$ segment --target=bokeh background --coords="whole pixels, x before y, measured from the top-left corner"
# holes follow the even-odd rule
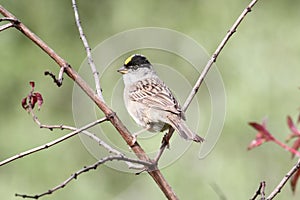
[[[298,117],[300,101],[299,80],[300,68],[300,21],[300,1],[260,1],[242,23],[237,32],[226,46],[216,62],[224,80],[227,96],[227,112],[224,129],[216,146],[209,156],[202,160],[198,160],[198,145],[193,145],[178,161],[161,171],[181,199],[222,199],[223,194],[227,199],[248,199],[255,193],[260,181],[265,180],[267,184],[266,192],[268,195],[297,160],[290,159],[290,154],[274,144],[269,143],[251,151],[246,150],[247,146],[254,137],[256,132],[246,124],[250,121],[261,121],[264,116],[268,118],[268,129],[279,139],[284,141],[289,131],[286,124],[286,116],[290,115],[294,118]],[[29,115],[21,107],[20,102],[30,89],[28,82],[33,79],[37,84],[36,89],[42,93],[45,100],[44,105],[38,115],[41,121],[50,124],[73,124],[71,101],[73,82],[66,77],[62,88],[57,88],[49,77],[43,75],[45,70],[57,71],[57,65],[30,41],[13,28],[0,33],[0,87],[1,91],[0,104],[0,160],[45,143],[59,137],[64,133],[57,131],[40,130]],[[87,37],[92,47],[109,37],[119,32],[138,27],[153,26],[168,28],[181,32],[193,38],[205,47],[209,53],[213,52],[227,31],[249,1],[227,0],[171,1],[113,1],[79,0],[78,5],[82,23]],[[0,199],[16,199],[14,193],[23,193],[34,194],[46,191],[66,179],[70,174],[88,164],[92,164],[96,160],[86,151],[78,136],[54,147],[0,167]],[[77,69],[85,58],[85,53],[75,25],[71,1],[28,0],[24,1],[11,0],[7,1],[1,0],[1,4],[12,13]],[[63,189],[43,199],[163,199],[166,198],[147,174],[138,176],[128,173],[123,173],[104,166],[83,175]],[[300,199],[300,190],[294,196],[287,185],[276,199]]]

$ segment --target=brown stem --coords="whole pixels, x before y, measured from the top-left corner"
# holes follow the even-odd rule
[[[291,169],[282,179],[280,182],[267,198],[267,200],[271,200],[275,198],[276,195],[280,193],[282,189],[290,178],[292,177],[292,175],[296,173],[300,168],[300,158],[297,162]]]
[[[95,93],[91,87],[85,82],[71,66],[52,49],[44,42],[37,36],[32,32],[12,14],[0,5],[0,12],[3,16],[15,19],[14,27],[21,32],[38,46],[56,62],[59,66],[64,68],[64,70],[69,77],[91,98],[98,107],[104,113],[108,119],[117,130],[139,159],[150,162],[152,162],[140,145],[136,142],[132,145],[133,138],[131,134],[118,117]],[[176,195],[170,186],[156,166],[155,166],[147,172],[154,180],[163,192],[167,198],[173,200],[178,199]]]

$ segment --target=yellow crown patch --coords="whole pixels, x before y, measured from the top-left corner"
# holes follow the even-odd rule
[[[134,54],[132,55],[126,59],[124,65],[127,65],[132,59],[136,54]]]

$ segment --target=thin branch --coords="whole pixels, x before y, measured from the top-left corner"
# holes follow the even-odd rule
[[[107,120],[107,118],[102,118],[86,125],[66,135],[55,140],[40,146],[34,148],[20,153],[16,155],[6,159],[0,162],[0,166],[7,164],[13,161],[24,157],[42,150],[47,149],[50,147],[62,142],[76,135],[81,132]]]
[[[81,39],[85,48],[89,65],[90,65],[94,78],[95,82],[96,92],[99,98],[104,102],[104,99],[102,95],[102,92],[100,84],[99,76],[99,72],[98,72],[92,57],[91,50],[91,48],[90,48],[86,37],[83,31],[83,29],[81,25],[81,20],[80,22],[79,14],[76,3],[76,0],[72,0],[72,5],[74,12],[76,24],[77,25],[80,36]]]
[[[5,21],[13,22],[14,23],[19,21],[12,17],[2,17],[1,19],[0,17],[0,22]]]
[[[267,200],[272,200],[276,195],[280,193],[282,189],[290,178],[291,178],[293,174],[297,172],[300,168],[300,158],[298,161],[292,168],[283,178],[281,181],[272,192],[267,198]]]
[[[50,76],[53,80],[55,84],[56,82],[56,84],[59,88],[62,84],[63,80],[64,69],[66,68],[62,67],[61,66],[58,77],[57,79],[56,77],[53,73],[49,71],[45,71],[44,74],[46,76]]]
[[[265,181],[261,181],[263,182],[260,182],[259,188],[257,190],[254,195],[250,200],[255,200],[260,194],[261,196],[261,200],[265,200],[265,188],[266,184]]]
[[[31,40],[35,43],[57,63],[60,67],[64,67],[66,72],[70,78],[72,78],[82,89],[95,103],[103,112],[107,116],[110,121],[133,151],[139,159],[150,162],[151,161],[144,151],[136,141],[133,145],[132,142],[134,139],[128,130],[117,116],[104,102],[99,96],[94,95],[94,91],[89,86],[71,67],[66,61],[57,54],[44,42],[33,33],[24,25],[24,24],[20,23],[14,26]],[[210,68],[225,45],[240,23],[246,15],[251,9],[258,0],[253,0],[248,6],[242,14],[229,32],[219,46],[208,63],[203,72],[200,76],[185,104],[183,108],[185,111],[198,90],[204,78],[208,72]],[[152,177],[164,193],[168,199],[178,199],[176,195],[159,170],[155,167],[154,169],[148,172]],[[0,12],[3,16],[18,19],[14,16],[0,5]]]
[[[77,179],[77,177],[81,174],[93,169],[96,170],[98,166],[99,166],[109,161],[117,160],[118,161],[124,161],[139,164],[143,165],[146,167],[150,167],[153,165],[152,163],[140,160],[128,158],[121,155],[117,155],[119,156],[109,156],[104,158],[89,166],[86,166],[84,167],[80,170],[71,175],[70,177],[60,184],[55,187],[51,189],[46,192],[39,194],[35,195],[17,194],[14,196],[25,198],[38,199],[43,196],[52,194],[53,193],[58,190],[63,188],[69,183],[73,180]]]
[[[107,106],[97,95],[95,95],[94,91],[78,74],[70,65],[43,41],[30,30],[21,22],[13,26],[37,45],[59,65],[59,67],[63,67],[68,76],[79,86],[107,117],[107,118],[130,147],[139,159],[150,162],[151,160],[137,141],[133,144],[134,139],[128,130],[119,118],[112,109]],[[153,179],[163,192],[168,199],[174,200],[178,199],[175,193],[162,174],[155,166],[153,169],[148,171],[148,173]],[[13,18],[17,20],[17,18],[4,8],[0,4],[0,13],[4,16]]]
[[[35,114],[30,104],[29,103],[27,110],[28,108],[28,111],[31,115],[35,123],[41,128],[45,128],[50,130],[51,131],[54,129],[58,129],[65,130],[63,129],[74,131],[78,130],[79,129],[71,126],[63,125],[46,125],[41,123],[38,118]],[[84,134],[92,139],[98,143],[99,145],[100,146],[107,150],[110,153],[112,153],[116,155],[123,156],[125,155],[113,148],[98,137],[88,131],[83,131],[80,133]],[[137,165],[134,164],[130,162],[127,162],[125,161],[129,169],[136,169],[140,170],[145,168],[144,167]]]
[[[236,21],[234,23],[221,42],[213,54],[203,70],[202,71],[198,79],[193,87],[182,108],[183,111],[186,111],[199,89],[204,79],[212,66],[216,61],[216,60],[220,53],[231,37],[236,31],[238,27],[247,14],[248,14],[257,2],[259,0],[252,0],[249,4],[243,11]],[[157,156],[156,155],[157,161],[158,161],[168,144],[164,142],[163,142],[160,148],[160,150]],[[171,138],[174,131],[174,129],[173,128],[173,132],[168,131],[167,137]]]
[[[0,32],[12,27],[14,27],[14,24],[11,22],[8,23],[4,25],[0,26]]]
[[[33,110],[30,107],[29,111],[35,123],[41,128],[49,129],[51,131],[54,129],[69,130],[73,131],[77,131],[78,129],[78,128],[70,126],[64,125],[46,125],[41,123],[38,118],[35,114]],[[116,155],[122,155],[122,153],[113,148],[95,135],[89,132],[89,131],[84,130],[80,132],[86,135],[95,141],[101,146],[106,149],[109,153],[112,153]],[[103,120],[107,118],[103,118],[99,120]]]
[[[113,148],[98,137],[92,133],[91,133],[87,131],[83,131],[82,134],[84,134],[89,137],[95,141],[101,146],[107,150],[108,150],[109,153],[112,153],[116,155],[125,157],[126,156],[117,150]],[[125,162],[127,165],[129,169],[135,169],[139,170],[144,169],[144,167],[139,165],[134,164],[131,162],[125,161]]]
[[[258,0],[252,0],[250,3],[244,10],[238,18],[234,23],[221,42],[213,54],[203,70],[198,79],[191,92],[185,102],[182,108],[184,112],[185,111],[186,111],[192,100],[198,91],[199,88],[207,74],[211,67],[212,67],[213,63],[215,63],[217,58],[224,47],[231,37],[236,31],[238,27],[247,14],[251,11],[253,7],[257,2]]]
[[[19,23],[19,21],[13,18],[9,17],[2,17],[4,18],[0,18],[0,22],[6,21],[10,22],[4,25],[0,26],[0,32],[12,27],[15,27],[13,26],[17,23]]]

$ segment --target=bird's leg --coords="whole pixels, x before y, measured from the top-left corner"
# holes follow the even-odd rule
[[[160,147],[159,151],[154,160],[156,164],[157,164],[163,153],[166,147],[169,148],[169,141],[174,131],[175,130],[171,127],[170,126],[168,133],[165,134],[162,140],[162,143]]]
[[[161,149],[167,147],[169,150],[170,146],[169,141],[173,134],[174,130],[171,126],[169,129],[169,130],[164,136],[162,140]]]

